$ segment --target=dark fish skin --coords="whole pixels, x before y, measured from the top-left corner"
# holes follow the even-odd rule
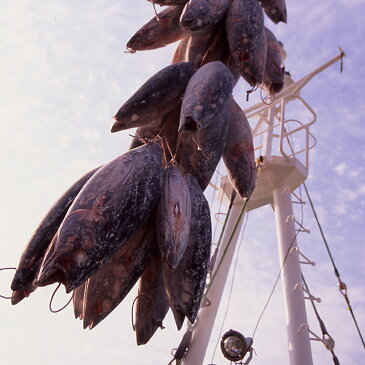
[[[157,240],[163,261],[166,263],[170,270],[176,269],[184,253],[189,235],[191,220],[191,199],[189,189],[185,180],[176,166],[171,164],[166,167],[163,186],[159,201],[156,208]]]
[[[186,55],[186,51],[190,36],[185,36],[185,37],[181,39],[178,46],[175,51],[174,55],[171,62],[172,64],[180,62],[184,62],[187,61]]]
[[[186,3],[189,1],[187,0],[148,0],[149,2],[163,6],[181,5]]]
[[[261,33],[261,34],[257,40],[256,46],[253,52],[252,58],[248,61],[243,63],[243,65],[240,71],[243,78],[253,87],[263,82],[264,78],[267,57],[268,47],[266,33],[264,30]]]
[[[204,30],[192,33],[189,39],[186,49],[186,60],[194,63],[198,68],[201,64],[206,53],[210,48],[214,38],[215,32],[210,29],[208,30]]]
[[[180,62],[168,66],[159,71],[142,85],[120,108],[114,118],[116,120],[111,131],[115,132],[127,129],[141,126],[160,118],[174,108],[180,102],[189,81],[195,71],[195,67],[193,63],[189,62]]]
[[[284,86],[285,68],[281,66],[282,62],[281,51],[280,53],[281,46],[273,33],[269,29],[265,27],[264,30],[266,34],[268,40],[267,55],[266,67],[264,77],[264,87],[270,94],[274,94],[280,92]]]
[[[155,230],[150,219],[132,235],[123,246],[118,249],[112,256],[101,265],[97,272],[90,277],[87,281],[87,287],[85,291],[85,301],[83,317],[83,324],[84,328],[93,328],[112,312],[122,301],[140,277],[147,265],[149,261],[153,248],[156,244]]]
[[[205,285],[209,264],[212,237],[211,224],[209,205],[201,189],[197,183],[194,177],[188,175],[186,178],[192,198],[192,221],[187,248],[183,257],[180,262],[179,266],[173,271],[169,270],[165,264],[163,267],[163,274],[166,291],[169,299],[170,306],[174,315],[177,328],[181,328],[185,316],[193,323],[198,312]]]
[[[229,63],[232,68],[237,69],[241,69],[244,62],[246,62],[253,58],[253,54],[263,30],[264,22],[263,12],[257,0],[232,0],[226,16],[226,33],[231,55]]]
[[[225,14],[230,4],[230,0],[190,0],[185,7],[182,13],[180,18],[180,22],[183,28],[187,30],[193,31],[197,31],[205,29],[209,29],[213,27],[221,21]]]
[[[98,167],[84,175],[77,181],[62,195],[45,216],[34,233],[29,242],[22,255],[11,284],[11,289],[18,293],[13,293],[12,304],[16,304],[22,299],[30,294],[35,288],[33,282],[37,276],[41,266],[43,258],[51,242],[76,196],[87,182],[95,173],[101,167]]]
[[[67,293],[80,285],[96,271],[104,261],[108,259],[118,248],[122,246],[135,231],[146,221],[159,199],[164,169],[162,163],[162,150],[159,144],[153,142],[125,153],[102,167],[88,182],[76,198],[58,231],[54,251],[45,257],[37,282],[38,286],[43,286],[58,282],[64,283]]]
[[[288,23],[287,22],[287,15],[286,4],[285,0],[259,0],[263,9],[268,17],[276,24],[280,22]]]
[[[227,169],[228,175],[235,189],[241,197],[249,197],[254,189],[256,180],[256,167],[255,162],[253,140],[250,126],[244,113],[236,102],[231,98],[228,105],[227,116],[229,126],[227,140],[223,155],[223,160]]]
[[[158,136],[165,139],[165,144],[167,143],[172,151],[174,152],[176,148],[180,113],[181,103],[179,103],[174,109],[165,115],[162,119],[154,121],[146,125],[137,128],[136,135],[133,139],[131,143],[130,148],[131,149],[141,146],[144,144],[143,140],[147,141],[151,140]],[[165,150],[165,155],[169,155],[169,151]],[[174,156],[170,156],[171,159]]]
[[[234,77],[227,67],[220,61],[207,63],[197,70],[188,83],[182,103],[180,118],[179,132],[184,131],[195,131],[202,128],[205,128],[212,124],[222,112],[231,95],[234,83]]]
[[[184,173],[188,173],[194,176],[202,189],[204,191],[208,185],[223,153],[228,133],[228,125],[226,119],[226,112],[224,111],[221,116],[216,119],[215,123],[208,127],[201,129],[195,133],[179,133],[178,140],[178,144],[176,156],[179,166]]]
[[[140,279],[138,292],[138,296],[136,300],[135,323],[136,339],[139,346],[147,343],[159,327],[162,328],[162,323],[169,309],[169,305],[167,296],[164,285],[162,271],[162,262],[158,247],[155,248],[149,262]]]
[[[170,6],[158,14],[158,20],[155,16],[139,30],[135,34],[127,43],[127,48],[133,51],[158,49],[157,48],[163,47],[180,39],[185,36],[187,32],[182,27],[179,20],[184,4],[179,6]]]
[[[74,314],[76,319],[78,318],[83,319],[84,315],[84,302],[85,304],[84,297],[85,290],[87,283],[87,281],[81,284],[81,285],[74,289],[73,294],[73,300]]]

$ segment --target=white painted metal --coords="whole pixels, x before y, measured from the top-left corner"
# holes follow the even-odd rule
[[[274,204],[274,208],[276,220],[277,234],[280,262],[282,269],[281,275],[286,311],[287,329],[290,361],[290,365],[313,365],[309,335],[307,327],[307,321],[304,297],[302,286],[297,284],[302,282],[298,250],[292,249],[297,247],[295,224],[291,200],[291,193],[287,185],[273,190]]]
[[[218,252],[213,277],[213,283],[208,290],[207,295],[203,300],[208,299],[209,305],[202,307],[199,312],[197,321],[194,326],[192,340],[187,354],[183,361],[183,365],[201,365],[203,362],[216,315],[229,271],[230,266],[235,250],[243,222],[243,214],[244,202],[242,201],[238,204],[234,204],[230,213]]]

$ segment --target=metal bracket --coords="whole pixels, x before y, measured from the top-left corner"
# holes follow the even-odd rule
[[[310,330],[308,324],[302,324],[298,330],[299,333],[304,328],[306,328],[308,331],[313,337],[310,337],[310,340],[315,341],[321,342],[326,348],[328,350],[332,352],[335,346],[335,342],[331,336],[327,334],[320,338],[317,334]]]
[[[290,255],[295,251],[297,251],[299,255],[303,257],[306,260],[304,261],[300,261],[301,264],[308,264],[314,266],[316,266],[316,264],[315,262],[310,260],[300,251],[298,247],[294,246],[296,247],[292,247],[290,251]]]
[[[304,299],[312,300],[317,302],[320,303],[322,299],[314,296],[305,288],[304,287],[302,282],[299,282],[294,286],[293,291],[295,291],[300,287],[303,291],[304,292],[308,294],[308,297],[304,297]]]

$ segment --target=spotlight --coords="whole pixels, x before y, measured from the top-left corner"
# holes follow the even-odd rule
[[[246,364],[251,360],[252,356],[252,347],[251,349],[252,341],[251,337],[245,338],[242,334],[237,331],[231,329],[222,336],[221,343],[221,349],[224,357],[231,361],[236,362],[242,360],[245,355],[250,351],[250,356]]]

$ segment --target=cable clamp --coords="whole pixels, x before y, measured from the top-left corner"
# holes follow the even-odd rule
[[[308,324],[304,324],[302,325],[301,325],[298,331],[299,332],[301,332],[303,328],[306,328],[308,331],[313,337],[309,337],[311,341],[315,341],[322,342],[322,343],[326,348],[328,350],[332,352],[335,346],[335,342],[331,336],[327,334],[323,335],[323,337],[321,338],[309,328]]]

